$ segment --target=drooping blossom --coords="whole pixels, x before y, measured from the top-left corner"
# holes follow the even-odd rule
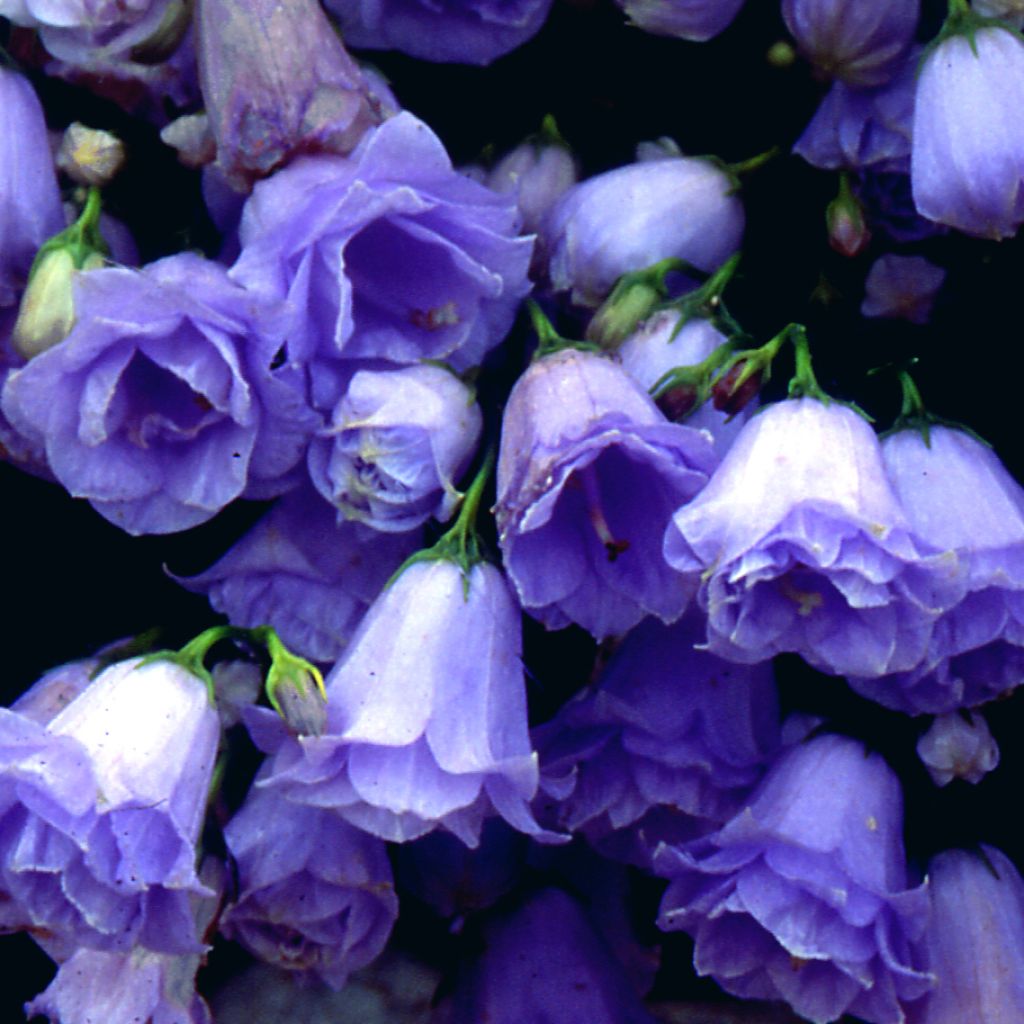
[[[647,394],[614,362],[585,351],[567,349],[535,361],[516,384],[505,407],[498,464],[496,517],[504,562],[523,608],[554,630],[575,621],[598,638],[625,632],[649,613],[671,622],[682,614],[695,588],[665,564],[660,541],[672,512],[701,489],[716,462],[710,436],[699,430],[667,421]]]
[[[958,777],[975,785],[998,766],[1000,755],[999,748],[991,734],[984,716],[977,712],[951,712],[937,716],[930,727],[921,737],[916,746],[917,753],[937,786],[945,786]]]
[[[962,596],[963,581],[955,555],[940,554],[915,535],[886,477],[878,442],[870,426],[848,407],[807,397],[771,405],[747,423],[705,489],[675,514],[664,538],[667,562],[699,585],[698,600],[708,616],[708,649],[732,661],[757,662],[784,651],[796,652],[821,671],[870,677],[917,667],[924,657],[935,619]]]
[[[933,983],[915,946],[928,925],[928,888],[910,888],[902,841],[902,799],[898,779],[882,758],[843,736],[825,735],[793,748],[780,757],[740,812],[719,831],[678,848],[662,846],[655,858],[657,872],[671,879],[661,905],[659,924],[665,930],[683,929],[695,938],[694,964],[699,974],[712,976],[727,991],[743,998],[784,1000],[802,1017],[819,1024],[836,1021],[846,1012],[872,1024],[904,1024],[902,1002],[920,997]]]
[[[250,791],[244,804],[225,827],[225,841],[237,868],[238,893],[221,918],[220,930],[264,961],[296,974],[315,977],[339,990],[351,972],[368,964],[383,950],[399,910],[384,842],[348,824],[334,809],[299,805],[283,798],[279,791],[256,788]]]
[[[402,112],[368,133],[350,158],[319,156],[297,159],[255,188],[244,209],[240,231],[242,252],[231,274],[254,291],[288,301],[299,314],[288,341],[289,359],[309,366],[312,377],[317,375],[315,358],[334,364],[340,358],[379,358],[408,365],[426,358],[447,360],[460,370],[476,364],[508,331],[519,302],[529,289],[526,276],[532,247],[531,239],[517,237],[518,213],[512,196],[501,196],[456,172],[436,135],[413,115]]]
[[[9,375],[2,396],[3,410],[17,430],[44,446],[51,471],[73,496],[87,499],[103,516],[132,534],[174,532],[206,521],[241,494],[267,498],[291,485],[285,476],[294,469],[317,422],[290,367],[271,370],[286,322],[279,312],[232,282],[220,266],[187,253],[157,261],[140,271],[109,268],[78,275],[74,281],[75,323],[68,337]]]

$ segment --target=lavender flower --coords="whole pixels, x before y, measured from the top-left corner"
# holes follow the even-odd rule
[[[457,173],[439,141],[425,124],[403,112],[369,132],[350,159],[325,156],[299,159],[257,186],[246,205],[241,226],[242,253],[231,274],[258,292],[289,300],[303,315],[289,339],[289,357],[307,363],[316,355],[330,362],[340,358],[381,358],[411,364],[424,358],[447,359],[459,369],[468,368],[502,340],[528,287],[526,277],[532,242],[515,236],[519,221],[512,197],[502,197]]]
[[[540,244],[548,262],[548,274],[554,292],[571,291],[574,302],[591,307],[599,306],[622,274],[643,269],[663,259],[677,257],[710,274],[739,248],[746,218],[732,178],[715,164],[704,158],[676,157],[638,162],[589,178],[567,191],[550,211],[540,230]]]
[[[242,493],[267,497],[289,486],[284,476],[295,467],[316,421],[288,370],[270,371],[284,325],[282,317],[229,280],[221,267],[187,253],[153,263],[142,272],[111,268],[77,276],[75,284],[76,324],[66,339],[9,376],[2,397],[4,413],[21,433],[44,444],[52,473],[73,496],[86,498],[102,515],[132,534],[184,530],[208,519]]]
[[[553,630],[575,621],[598,638],[625,632],[650,612],[669,622],[680,617],[694,588],[666,565],[661,553],[661,537],[673,511],[702,488],[716,461],[709,436],[698,430],[666,421],[650,398],[611,360],[569,348],[534,362],[515,386],[506,405],[497,474],[496,518],[504,561],[523,607]]]
[[[877,86],[889,80],[913,39],[919,16],[919,0],[782,0],[783,16],[801,51],[823,72],[855,86]]]
[[[0,831],[0,875],[4,887],[33,929],[43,929],[75,944],[108,952],[127,952],[137,945],[160,953],[198,954],[192,898],[212,895],[196,876],[196,848],[221,731],[204,682],[172,661],[131,659],[111,666],[44,727],[7,710],[3,716],[2,827]]]
[[[493,1024],[517,1024],[528,1019],[532,1024],[563,1024],[568,1020],[586,1021],[590,1024],[653,1024],[620,964],[596,932],[581,906],[564,892],[551,888],[540,891],[512,912],[492,920],[485,929],[482,954],[431,1018],[432,1024],[474,1024],[485,1020]]]
[[[916,747],[917,753],[937,786],[945,786],[955,778],[961,778],[975,785],[998,766],[1000,756],[998,747],[989,730],[984,715],[969,711],[948,713],[936,717],[932,724],[919,740]]]
[[[334,410],[330,425],[311,443],[308,456],[310,478],[321,495],[338,509],[339,518],[353,519],[384,532],[406,532],[425,523],[431,516],[442,521],[449,519],[459,498],[455,485],[473,455],[483,420],[469,388],[451,372],[433,365],[420,365],[381,371],[363,370],[356,373]]]
[[[998,849],[982,845],[978,854],[955,849],[935,856],[928,868],[933,922],[925,937],[931,968],[938,980],[934,990],[925,998],[907,1006],[907,1024],[961,1024],[968,1021],[1007,1023],[1021,1019],[1024,1011],[1024,883],[1009,858]]]
[[[601,840],[637,822],[642,834],[634,845],[652,851],[661,835],[657,823],[668,818],[695,819],[692,835],[721,825],[736,812],[780,745],[778,702],[773,674],[768,664],[751,667],[733,665],[696,649],[703,624],[694,613],[669,628],[649,620],[636,627],[618,648],[592,690],[585,691],[534,734],[541,757],[542,787],[554,776],[559,799],[559,822],[567,831],[582,832],[603,851],[613,848]],[[667,813],[651,815],[653,808]]]
[[[405,535],[383,534],[355,523],[337,523],[334,511],[310,488],[300,488],[283,497],[233,548],[205,572],[178,581],[189,590],[207,594],[214,609],[225,614],[233,625],[250,628],[269,623],[289,649],[315,662],[333,662],[340,656],[362,616],[401,562],[415,550],[421,538],[414,532]]]
[[[579,164],[565,143],[544,138],[542,133],[541,137],[525,141],[501,158],[485,176],[484,183],[495,192],[514,194],[522,219],[523,232],[533,233],[539,229],[548,211],[561,196],[579,180]]]
[[[196,15],[200,83],[210,126],[216,140],[218,166],[239,191],[248,191],[254,179],[263,178],[298,152],[327,151],[344,155],[353,150],[365,131],[381,119],[368,85],[316,0],[256,0],[242,4],[235,0],[200,0]]]
[[[867,754],[859,743],[839,736],[823,736],[787,751],[773,766],[744,809],[716,833],[677,849],[663,845],[655,858],[658,872],[672,879],[662,902],[659,925],[666,930],[684,929],[696,938],[694,961],[698,974],[711,976],[728,991],[743,998],[783,999],[803,1018],[823,1024],[849,1013],[873,1024],[903,1024],[902,1001],[919,997],[933,983],[916,959],[913,943],[920,939],[929,919],[927,888],[909,889],[901,838],[902,802],[897,777],[877,754]]]
[[[969,234],[998,239],[1013,236],[1024,217],[1024,132],[1019,123],[1019,112],[1024,101],[1024,45],[1016,35],[1002,28],[983,27],[967,35],[954,34],[942,40],[926,59],[919,77],[914,112],[911,172],[914,202],[921,215]]]
[[[225,936],[238,941],[260,959],[290,971],[314,976],[336,989],[342,988],[350,972],[368,964],[382,951],[399,911],[384,843],[346,823],[333,809],[302,806],[283,799],[278,791],[255,788],[226,827],[224,836],[238,870],[239,894],[222,917],[220,927]]]
[[[961,430],[935,425],[928,430],[928,444],[918,430],[902,430],[884,439],[882,450],[887,475],[916,534],[933,547],[953,552],[961,565],[967,592],[937,622],[925,657],[919,664],[881,679],[850,678],[851,685],[860,693],[888,706],[911,714],[938,713],[974,706],[1003,694],[1024,681],[1024,491],[989,448]]]
[[[675,37],[693,41],[706,41],[718,35],[730,25],[743,6],[744,0],[616,0],[617,5],[623,10],[633,25],[653,34]]]
[[[676,513],[665,535],[665,556],[669,564],[699,583],[698,600],[708,614],[708,649],[731,660],[754,663],[786,650],[799,653],[812,665],[828,673],[874,676],[915,667],[923,659],[935,618],[963,594],[955,557],[924,558],[934,551],[915,536],[887,480],[877,440],[868,424],[848,407],[804,397],[772,405],[750,421],[727,453],[705,490]]]
[[[441,825],[475,847],[483,819],[495,810],[515,828],[531,834],[541,832],[527,808],[538,782],[536,755],[531,752],[527,730],[525,687],[520,659],[521,629],[518,610],[501,572],[484,562],[473,566],[466,579],[454,561],[418,561],[405,569],[372,605],[342,659],[327,676],[328,724],[323,736],[290,738],[266,714],[249,716],[258,746],[277,751],[264,786],[281,786],[288,799],[315,806],[334,808],[350,823],[392,842],[413,839]]]
[[[541,27],[547,16],[551,0],[404,0],[327,0],[326,5],[339,19],[343,37],[354,48],[395,49],[419,58],[439,62],[452,62],[485,65],[530,39]]]
[[[863,316],[902,319],[921,325],[928,323],[935,299],[946,277],[946,272],[923,257],[887,254],[880,257],[871,266],[865,282],[865,296],[860,310]]]
[[[0,138],[19,141],[18,145],[6,144],[0,148],[0,236],[4,240],[0,250],[0,309],[15,304],[27,281],[29,270],[38,249],[64,226],[59,192],[41,106],[29,82],[15,71],[0,66]],[[0,15],[6,12],[0,3]]]

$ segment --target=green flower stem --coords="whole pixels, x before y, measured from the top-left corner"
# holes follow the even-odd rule
[[[791,340],[795,351],[795,372],[788,386],[788,397],[792,399],[807,397],[816,399],[827,405],[832,401],[831,397],[821,388],[814,374],[806,330],[801,324],[789,324],[779,336]]]
[[[77,220],[67,228],[47,240],[37,251],[29,272],[29,282],[45,257],[55,250],[63,250],[69,253],[76,268],[82,269],[91,256],[97,255],[104,256],[109,255],[109,249],[99,230],[99,224],[102,207],[100,189],[91,186],[85,204]]]
[[[683,386],[694,386],[699,394],[692,411],[694,411],[706,400],[710,390],[710,383],[717,370],[729,360],[735,349],[735,344],[730,340],[715,348],[701,363],[673,368],[660,377],[649,390],[652,397],[658,399],[674,387]]]
[[[591,351],[600,351],[600,347],[592,343],[567,339],[559,335],[537,302],[532,299],[527,299],[526,306],[533,328],[538,337],[538,346],[532,359],[539,359],[569,348]]]
[[[782,146],[775,145],[768,150],[746,160],[726,165],[725,170],[732,178],[738,181],[740,177],[759,169],[783,153]]]

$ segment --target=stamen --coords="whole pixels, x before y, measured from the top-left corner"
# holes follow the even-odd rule
[[[620,555],[629,548],[629,540],[616,540],[605,517],[600,498],[595,472],[592,464],[586,467],[577,475],[585,493],[588,510],[588,517],[597,537],[603,543],[609,563],[614,563]]]

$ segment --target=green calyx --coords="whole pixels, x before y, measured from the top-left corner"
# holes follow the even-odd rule
[[[526,305],[534,330],[538,338],[538,345],[532,358],[536,360],[554,354],[565,349],[575,349],[593,352],[601,352],[601,347],[590,342],[567,339],[558,334],[551,322],[536,301],[528,298]]]
[[[919,67],[923,67],[924,62],[938,45],[953,36],[966,36],[973,53],[977,56],[975,36],[978,31],[985,28],[999,28],[1019,38],[1024,38],[1014,27],[1001,19],[982,15],[975,11],[967,0],[947,0],[947,16],[938,34],[925,48],[921,57]]]
[[[654,383],[649,392],[652,398],[657,400],[673,390],[680,388],[692,388],[695,392],[694,401],[690,412],[696,411],[709,397],[712,383],[719,376],[723,366],[730,361],[735,349],[733,342],[727,342],[718,347],[701,362],[693,365],[677,367],[667,372]]]
[[[897,369],[897,375],[902,391],[902,409],[890,428],[880,436],[884,438],[901,431],[912,430],[920,434],[925,445],[930,448],[930,432],[932,427],[939,426],[961,431],[987,447],[992,448],[990,443],[964,424],[939,417],[927,410],[915,381],[906,368]]]
[[[323,732],[326,720],[326,692],[322,675],[316,666],[288,650],[271,627],[265,626],[251,630],[251,637],[263,645],[271,661],[265,683],[265,692],[269,703],[282,719],[298,733],[305,735],[318,735]]]
[[[83,269],[88,262],[94,267],[97,263],[97,257],[107,257],[110,251],[99,230],[99,222],[102,206],[99,188],[91,187],[82,211],[78,219],[67,228],[47,240],[37,252],[29,272],[29,283],[44,259],[58,249],[69,254],[75,269]]]
[[[433,546],[415,553],[406,560],[396,571],[385,586],[389,587],[407,569],[414,564],[423,562],[448,561],[457,565],[462,572],[464,596],[468,598],[470,575],[473,567],[487,560],[483,543],[476,529],[476,519],[484,492],[495,465],[495,451],[490,448],[462,500],[458,515],[454,523]]]
[[[787,394],[789,399],[812,398],[826,405],[836,402],[851,409],[868,422],[873,422],[872,417],[854,403],[836,400],[826,393],[819,384],[813,370],[806,328],[799,324],[790,324],[781,332],[780,337],[791,341],[794,345],[795,363],[795,372],[788,385]]]

